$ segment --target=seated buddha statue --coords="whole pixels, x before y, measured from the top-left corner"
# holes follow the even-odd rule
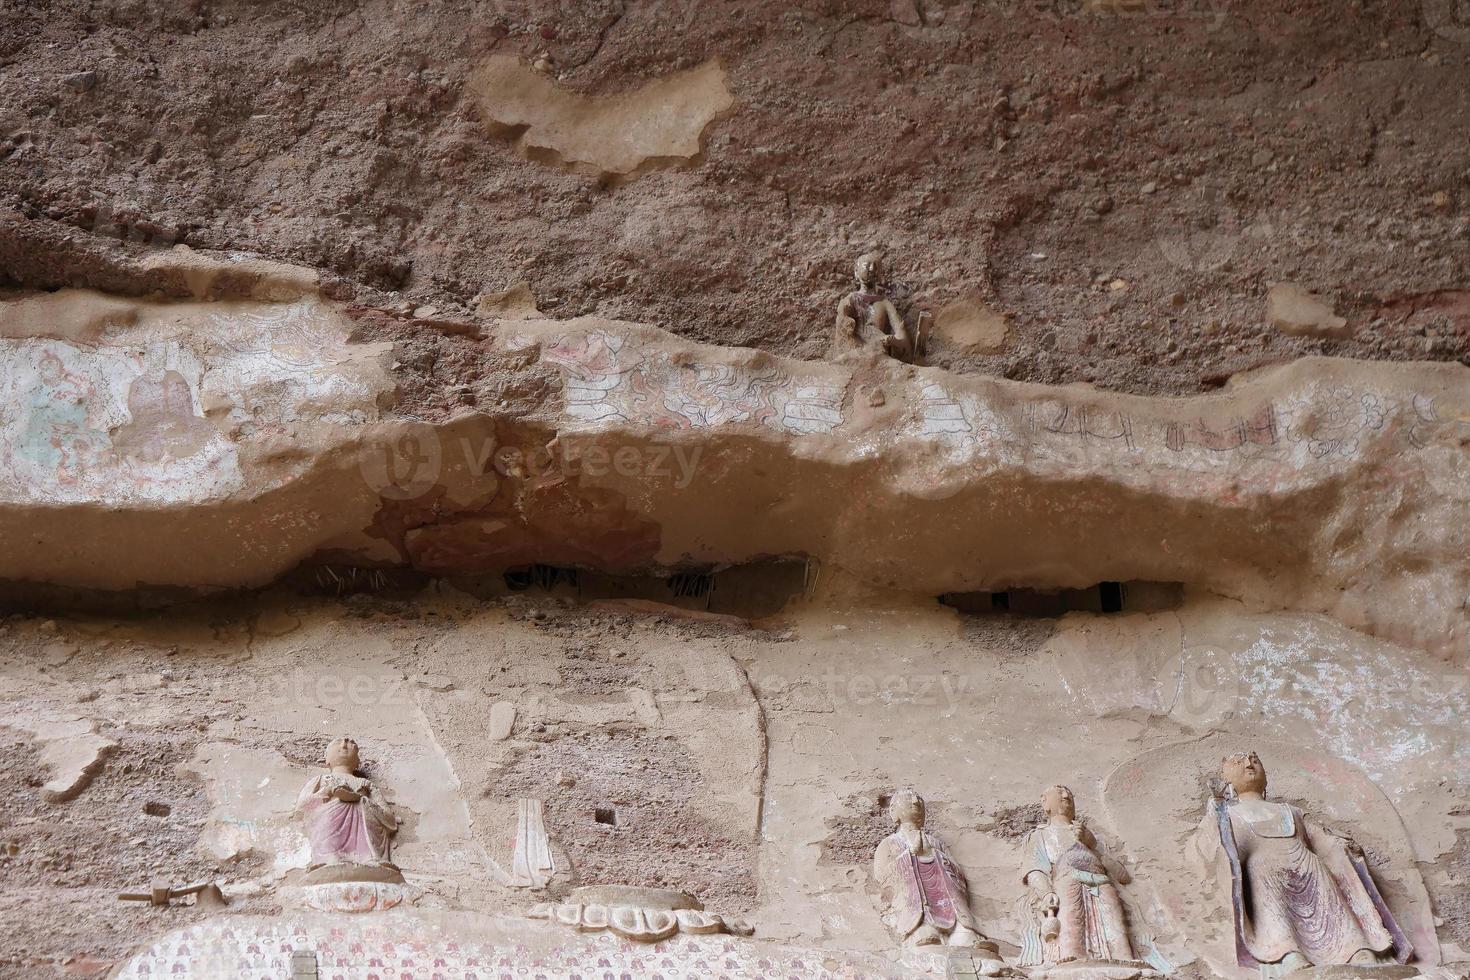
[[[356,741],[343,737],[328,744],[325,754],[326,770],[313,777],[299,793],[296,809],[304,818],[311,853],[308,881],[402,881],[400,872],[391,862],[391,839],[397,828],[397,819],[370,779],[359,774],[360,758]]]

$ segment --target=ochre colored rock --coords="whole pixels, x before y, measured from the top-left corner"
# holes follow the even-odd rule
[[[945,347],[967,353],[992,353],[1004,347],[1009,330],[1007,317],[976,300],[960,299],[947,305],[940,310],[935,323],[935,336]]]
[[[1351,330],[1346,319],[1335,314],[1330,304],[1321,297],[1293,283],[1279,283],[1270,288],[1267,299],[1267,315],[1272,325],[1288,334],[1334,338],[1343,338],[1351,335]]]
[[[634,91],[594,97],[569,91],[514,56],[495,55],[470,76],[468,88],[492,132],[513,138],[518,149],[527,157],[588,172],[626,179],[650,169],[687,163],[700,153],[702,134],[709,123],[734,103],[723,70],[716,61],[651,82]]]
[[[519,282],[505,290],[495,293],[483,293],[478,296],[475,306],[476,314],[487,319],[530,319],[542,317],[528,283]]]

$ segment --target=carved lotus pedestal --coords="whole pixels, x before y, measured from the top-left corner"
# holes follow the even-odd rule
[[[352,864],[329,864],[310,869],[296,884],[294,890],[299,903],[304,907],[327,912],[355,913],[385,910],[401,904],[406,896],[407,887],[401,872],[396,866],[387,863],[374,865]]]
[[[574,889],[565,903],[544,903],[534,906],[527,914],[530,919],[547,919],[566,927],[588,932],[607,931],[629,940],[652,943],[667,939],[678,933],[693,934],[723,933],[748,936],[754,931],[744,922],[704,910],[702,904],[693,896],[677,891],[626,886],[591,886]]]

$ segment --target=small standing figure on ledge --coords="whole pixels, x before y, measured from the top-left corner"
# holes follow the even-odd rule
[[[912,789],[903,788],[893,793],[888,810],[898,829],[880,843],[875,853],[873,873],[882,893],[884,923],[907,946],[946,945],[990,950],[998,962],[997,947],[977,932],[969,907],[967,882],[960,868],[947,854],[941,841],[925,829],[925,803]]]
[[[1222,879],[1228,881],[1238,964],[1277,976],[1310,966],[1344,965],[1365,966],[1408,961],[1413,951],[1383,900],[1367,868],[1361,846],[1314,825],[1292,804],[1266,800],[1266,772],[1258,756],[1252,752],[1232,755],[1221,762],[1225,790],[1211,799],[1198,832],[1199,851],[1207,861],[1218,862]]]
[[[308,881],[402,881],[401,874],[391,862],[391,839],[397,828],[397,820],[370,780],[358,774],[360,762],[357,742],[344,737],[329,743],[324,754],[328,770],[314,777],[303,788],[297,800],[297,811],[304,816],[311,853]]]
[[[874,348],[900,360],[913,362],[919,351],[919,344],[909,330],[903,318],[879,284],[883,273],[883,255],[872,251],[861,256],[855,261],[854,274],[857,288],[840,300],[837,312],[832,353],[837,355],[854,350]]]
[[[1047,789],[1040,798],[1047,821],[1029,835],[1022,879],[1030,894],[1022,900],[1028,920],[1022,946],[1021,966],[1033,966],[1077,960],[1131,962],[1134,958],[1121,899],[1101,856],[1096,840],[1086,827],[1075,822],[1075,803],[1071,790],[1058,784]]]

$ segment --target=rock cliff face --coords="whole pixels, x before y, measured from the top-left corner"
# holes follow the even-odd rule
[[[439,324],[463,362],[459,376],[508,397],[431,413],[404,393],[423,388],[422,364],[355,324],[347,309],[309,290],[288,299],[248,299],[256,285],[216,302],[135,300],[81,291],[9,298],[0,309],[6,392],[0,442],[12,464],[0,478],[0,578],[115,591],[141,585],[210,589],[264,585],[306,560],[410,568],[438,575],[478,574],[538,563],[640,573],[718,568],[777,555],[818,560],[876,585],[923,593],[1088,586],[1103,581],[1184,581],[1268,607],[1326,612],[1347,624],[1451,657],[1464,652],[1463,600],[1470,588],[1470,532],[1462,518],[1470,490],[1470,371],[1461,365],[1304,360],[1242,378],[1216,395],[1162,399],[976,378],[884,360],[806,362],[683,341],[651,327],[592,318]]]
[[[0,974],[30,977],[473,975],[975,977],[1004,964],[1035,980],[1263,980],[1238,954],[1231,869],[1217,861],[1219,777],[1254,757],[1271,773],[1266,793],[1326,835],[1337,883],[1375,893],[1415,951],[1408,968],[1317,967],[1300,980],[1470,980],[1470,141],[1470,3],[1315,0],[249,0],[0,0],[0,899]],[[924,798],[926,826],[969,880],[968,912],[990,945],[905,947],[887,858],[904,786]],[[376,805],[346,812],[394,828],[394,875],[379,867],[311,868],[322,828],[301,819],[301,788],[319,784],[329,739],[353,738]],[[1035,832],[1070,797],[1104,867],[1053,880],[1060,934],[1149,962],[1050,961],[1037,878],[1063,831]],[[1302,950],[1345,923],[1294,856],[1279,890],[1300,898]],[[214,880],[229,904],[151,910],[117,897]],[[884,326],[922,338],[922,366],[841,347]],[[1247,792],[1225,824],[1276,838],[1280,824]],[[1241,895],[1275,895],[1254,865]]]

